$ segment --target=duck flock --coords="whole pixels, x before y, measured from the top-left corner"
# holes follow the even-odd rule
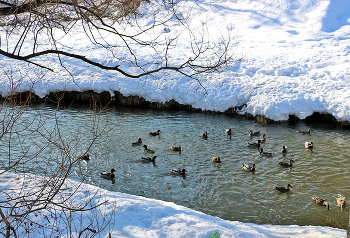
[[[258,148],[260,155],[267,156],[272,156],[272,153],[264,151],[261,145],[266,142],[266,135],[263,133],[262,137],[255,142],[247,142],[247,146]],[[325,206],[328,211],[329,209],[329,203],[325,199],[314,196],[315,197],[310,197],[315,201],[315,205],[319,204],[320,205]],[[100,173],[100,176],[106,179],[115,179],[114,169],[111,169],[111,172],[104,172]],[[240,169],[249,172],[254,172],[256,168],[255,162],[252,166],[247,164],[243,163],[243,167]],[[185,176],[187,171],[184,169],[176,168],[171,170],[171,174]],[[283,193],[289,192],[291,188],[293,188],[291,184],[289,184],[285,187],[273,187],[277,191]],[[292,158],[287,162],[282,161],[278,163],[280,166],[288,168],[292,167],[294,162]],[[148,163],[155,162],[157,156],[150,157],[141,157],[141,161]],[[345,198],[338,198],[337,203],[341,208],[342,211],[346,204]],[[146,146],[148,145],[143,145],[143,152],[148,153],[154,154],[156,152]],[[142,138],[140,138],[136,141],[131,143],[132,146],[139,146],[143,144]],[[251,137],[260,135],[260,131],[256,131],[251,130],[247,133],[249,133]],[[306,141],[304,145],[305,148],[312,149],[313,147],[313,142]],[[307,131],[301,130],[297,131],[298,133],[303,134],[308,134],[312,133],[310,127]],[[169,149],[176,151],[181,151],[181,146],[170,146]],[[161,131],[157,130],[156,132],[147,132],[151,136],[156,136],[160,135]],[[287,146],[283,146],[280,151],[280,152],[284,154],[288,153],[288,149]],[[220,163],[221,161],[220,157],[212,157],[211,159],[213,162]],[[79,157],[80,159],[85,160],[90,160],[89,155],[86,154]],[[202,132],[200,136],[203,138],[208,138],[208,132]],[[225,134],[229,135],[233,134],[231,129],[226,129]]]

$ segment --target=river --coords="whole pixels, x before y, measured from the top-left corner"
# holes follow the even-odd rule
[[[36,107],[27,110],[16,124],[19,136],[24,136],[26,140],[13,140],[11,150],[2,145],[0,161],[2,166],[6,166],[10,151],[12,157],[35,155],[35,151],[48,141],[42,135],[52,133],[50,141],[65,141],[63,146],[75,156],[79,156],[89,149],[90,160],[80,162],[70,177],[109,190],[172,202],[208,214],[229,220],[260,224],[289,225],[316,225],[336,227],[346,229],[349,216],[349,209],[341,210],[336,201],[338,197],[345,197],[348,202],[350,194],[350,158],[349,153],[350,130],[331,124],[309,124],[301,123],[261,124],[241,117],[219,114],[215,115],[182,111],[162,111],[147,109],[112,107],[97,114],[81,105],[76,105],[56,110],[53,106]],[[59,154],[50,144],[35,159],[35,163],[23,165],[22,171],[43,174],[52,169],[47,161],[54,160]],[[258,149],[247,146],[247,142],[255,142],[266,133],[266,142],[261,145],[264,151],[273,152],[272,156],[260,156]],[[113,168],[117,171],[115,180],[107,180],[100,177],[99,172],[109,171]],[[330,211],[323,206],[316,206],[312,196],[322,197],[330,203]],[[274,186],[285,186],[292,184],[291,190],[285,194],[275,191]],[[255,172],[241,171],[243,163],[256,164]],[[93,136],[104,128],[107,131],[89,148]],[[175,175],[170,172],[175,168],[187,169],[186,176]],[[294,159],[292,168],[285,168],[279,165],[279,161],[288,161]],[[157,156],[155,163],[144,163],[140,157],[152,157]],[[143,151],[143,144],[154,150],[156,154],[148,154]],[[309,149],[304,147],[305,141],[312,141],[315,148]],[[312,128],[311,134],[298,134],[296,130],[306,130]],[[261,131],[259,136],[250,136],[248,130]],[[161,130],[160,136],[151,136],[147,132]],[[181,146],[181,152],[170,150],[168,146]],[[10,137],[5,135],[1,141],[3,145],[7,145]],[[220,157],[222,162],[217,164],[210,159],[215,156]],[[140,137],[143,142],[141,146],[131,146]],[[280,151],[283,145],[287,146],[289,152],[284,155]],[[224,133],[229,127],[233,131],[231,136]],[[208,138],[201,138],[201,132],[208,132]]]

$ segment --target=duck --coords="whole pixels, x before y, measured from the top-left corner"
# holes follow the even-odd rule
[[[310,134],[311,130],[311,128],[307,128],[309,129],[307,131],[303,130],[298,130],[297,132],[301,134]]]
[[[142,140],[140,137],[137,141],[133,142],[132,143],[133,146],[137,145],[141,145],[142,144]]]
[[[258,140],[262,143],[265,143],[266,141],[265,134],[263,134],[263,138],[262,138]]]
[[[290,158],[289,163],[281,161],[282,162],[279,162],[280,165],[284,167],[292,167],[292,163],[293,163],[295,162],[291,159]]]
[[[313,142],[305,142],[305,148],[313,148]]]
[[[89,154],[85,154],[78,157],[79,160],[83,160],[87,161],[91,159],[90,158]]]
[[[147,148],[147,145],[144,145],[143,148],[144,148],[144,152],[153,153],[155,153],[155,151]]]
[[[144,161],[142,162],[155,162],[155,160],[157,157],[158,156],[153,156],[153,158],[148,157],[144,157],[140,158]]]
[[[251,136],[255,136],[260,134],[260,131],[252,132],[254,131],[250,130],[249,133]]]
[[[220,157],[213,157],[210,159],[214,162],[220,163],[221,161]]]
[[[114,179],[115,177],[115,173],[114,175],[115,170],[113,169],[111,169],[111,172],[104,172],[100,173],[100,176],[107,179]]]
[[[181,151],[181,146],[170,146],[169,148],[174,151]]]
[[[337,204],[341,207],[341,211],[343,211],[344,206],[345,208],[346,202],[343,198],[338,198],[337,200]]]
[[[176,175],[185,175],[187,171],[184,169],[182,169],[182,170],[178,168],[179,169],[172,169],[171,172]]]
[[[286,189],[286,187],[275,187],[275,189],[276,191],[284,193],[290,191],[290,188],[294,188],[290,185],[292,184],[288,184]]]
[[[260,147],[260,153],[261,155],[272,156],[272,153],[268,152],[264,152],[262,147],[261,149]]]
[[[327,201],[326,203],[326,200],[315,196],[314,197],[310,197],[314,200],[315,200],[316,204],[315,202],[315,206],[318,204],[323,205],[321,206],[326,206],[326,209],[329,210],[329,205]]]
[[[283,146],[281,150],[282,153],[287,153],[288,151],[287,146]]]
[[[241,170],[249,171],[250,172],[254,172],[256,167],[255,168],[255,164],[254,162],[253,166],[250,166],[244,163],[243,162],[243,166]]]
[[[148,132],[149,135],[155,136],[160,135],[158,134],[162,131],[158,130],[155,132]]]
[[[260,140],[258,140],[257,143],[253,142],[247,142],[248,146],[253,147],[260,148],[261,144]]]
[[[201,137],[206,138],[208,138],[207,132],[202,132],[201,135]]]
[[[231,128],[227,129],[226,128],[225,134],[230,135],[232,134],[232,132]]]

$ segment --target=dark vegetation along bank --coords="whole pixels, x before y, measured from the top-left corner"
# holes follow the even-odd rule
[[[15,101],[19,103],[27,102],[34,103],[70,103],[68,104],[77,103],[89,103],[87,104],[95,103],[102,106],[111,105],[115,105],[127,107],[137,107],[164,110],[180,110],[204,113],[213,114],[237,115],[242,116],[236,112],[241,109],[244,105],[240,106],[241,107],[230,108],[224,112],[210,111],[194,108],[190,105],[184,105],[172,100],[163,103],[161,102],[150,102],[138,96],[124,96],[119,92],[114,92],[115,96],[113,98],[110,93],[105,91],[106,92],[99,93],[92,91],[79,92],[73,91],[68,92],[64,91],[51,93],[42,99],[40,97],[31,92],[27,91],[27,92],[18,93],[10,98],[7,98],[0,96],[0,100],[3,101],[6,99],[11,101]],[[288,121],[275,121],[262,115],[255,116],[246,112],[244,115],[247,119],[255,120],[261,123],[272,123],[295,122],[301,121],[310,122],[320,122],[336,124],[346,128],[350,128],[350,121],[338,121],[332,114],[315,112],[312,115],[307,117],[303,120],[301,120],[297,117],[293,115],[290,115]]]

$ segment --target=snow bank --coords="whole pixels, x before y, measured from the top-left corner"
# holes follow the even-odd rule
[[[280,237],[337,238],[346,237],[346,230],[327,227],[315,226],[301,226],[293,225],[289,226],[267,225],[259,225],[234,221],[230,221],[207,215],[173,203],[116,192],[107,191],[92,185],[84,184],[80,185],[76,182],[68,179],[65,183],[59,196],[62,201],[67,199],[74,205],[78,205],[87,200],[90,207],[105,201],[107,202],[98,208],[98,212],[89,211],[81,213],[72,213],[70,219],[73,223],[73,234],[78,236],[79,228],[88,227],[92,229],[96,228],[92,224],[108,224],[105,230],[101,233],[100,237],[108,237],[110,232],[111,237],[188,237],[208,238],[216,231],[221,238],[230,237],[244,237],[248,238],[265,237]],[[53,234],[68,230],[66,227],[67,220],[58,218],[65,218],[67,214],[62,211],[58,206],[53,206],[48,209],[30,214],[28,218],[33,221],[35,225],[39,227],[35,233],[35,238],[46,237],[45,234]],[[16,174],[8,172],[0,176],[0,191],[6,191],[14,198],[16,193],[23,195],[27,191],[33,192],[39,185],[41,180],[45,180],[45,177],[29,174]],[[0,193],[0,197],[1,201],[7,201],[7,197],[6,193]],[[20,227],[16,232],[25,234],[23,227]],[[56,219],[50,213],[50,209],[54,212]],[[3,208],[3,211],[6,215],[7,210]],[[75,194],[70,198],[74,190]],[[78,188],[75,192],[74,188]]]
[[[38,79],[35,66],[0,57],[0,94],[6,95],[13,90],[20,92],[30,89],[42,98],[52,91],[80,91],[93,90],[97,92],[107,91],[113,94],[116,90],[126,96],[134,94],[152,102],[164,102],[173,99],[182,104],[188,104],[204,110],[224,111],[231,107],[247,105],[241,113],[247,112],[254,115],[261,115],[274,120],[287,120],[289,114],[303,119],[314,112],[329,113],[339,121],[350,121],[350,2],[346,0],[285,0],[276,2],[272,0],[260,1],[230,0],[221,2],[201,1],[197,5],[187,1],[183,8],[191,6],[193,24],[198,24],[201,19],[210,19],[208,27],[213,35],[221,33],[223,29],[232,28],[240,42],[236,53],[238,58],[245,56],[233,66],[230,71],[215,75],[202,82],[205,90],[196,81],[168,71],[151,78],[131,79],[114,72],[102,70],[73,59],[62,57],[63,64],[71,71],[71,75],[49,56],[45,59],[56,72],[44,72],[44,76]],[[73,29],[74,36],[67,37],[67,41],[72,39],[76,50],[86,52],[87,58],[103,63],[109,60],[109,55],[103,55],[98,47],[91,45],[77,29]],[[179,26],[170,24],[167,31],[174,32],[179,31]],[[140,48],[139,52],[146,61],[149,55]],[[176,64],[176,54],[171,56]],[[185,41],[178,44],[185,46]],[[178,52],[183,51],[179,46]]]

